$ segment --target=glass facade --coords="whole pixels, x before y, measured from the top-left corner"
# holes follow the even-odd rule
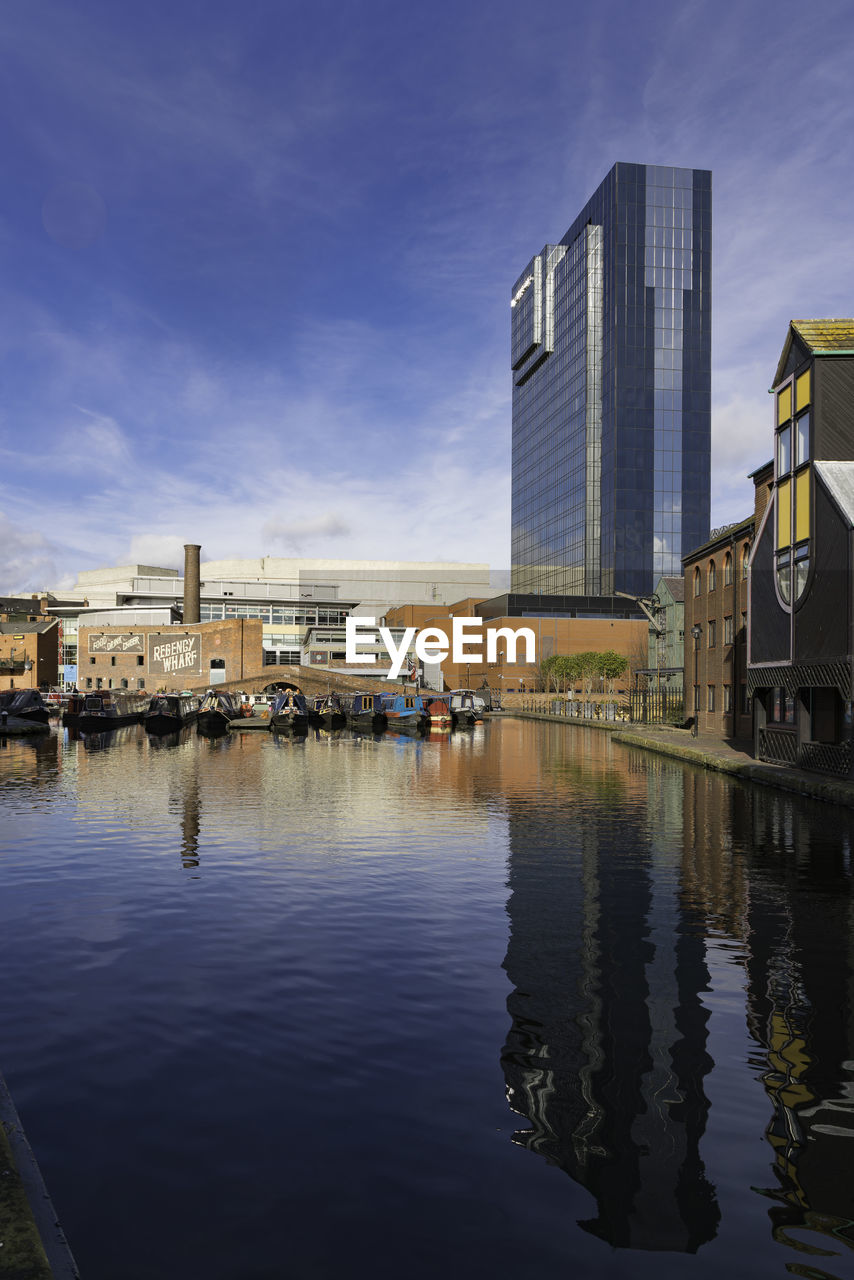
[[[511,295],[511,361],[513,372],[512,536],[512,588],[513,593],[609,595],[616,591],[648,595],[661,575],[682,576],[681,556],[708,540],[710,489],[710,341],[711,175],[708,171],[617,163],[558,245],[546,245],[516,280]]]

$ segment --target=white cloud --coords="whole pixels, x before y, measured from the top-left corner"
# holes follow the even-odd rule
[[[0,546],[2,553],[0,560],[0,593],[13,594],[29,590],[41,590],[53,587],[56,578],[59,555],[58,548],[47,539],[41,531],[13,524],[4,513],[0,511]]]

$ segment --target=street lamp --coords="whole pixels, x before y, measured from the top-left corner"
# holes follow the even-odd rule
[[[700,624],[696,623],[691,627],[691,632],[694,642],[694,681],[693,685],[694,691],[694,714],[692,728],[692,736],[696,738],[698,734],[699,702],[698,667],[698,663],[699,641],[702,633]]]

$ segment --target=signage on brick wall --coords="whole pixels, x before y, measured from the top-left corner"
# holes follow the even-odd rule
[[[148,634],[148,672],[152,675],[163,675],[183,673],[201,675],[201,634],[197,632],[193,633],[170,633]]]
[[[88,635],[88,654],[123,654],[140,655],[144,654],[144,639],[142,634],[136,633],[97,633]]]

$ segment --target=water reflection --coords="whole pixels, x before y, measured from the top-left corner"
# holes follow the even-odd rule
[[[513,1022],[501,1057],[511,1106],[531,1124],[514,1135],[514,1141],[559,1166],[594,1194],[598,1214],[579,1225],[615,1246],[692,1252],[714,1237],[721,1213],[698,1150],[709,1107],[703,1084],[712,1064],[706,1050],[705,1014],[699,997],[709,980],[696,922],[680,900],[670,845],[659,846],[634,816],[601,806],[551,807],[541,815],[510,809],[510,937],[504,966],[515,989],[507,1003]],[[679,806],[677,777],[658,796],[666,808]]]
[[[839,1254],[854,1246],[854,1190],[850,1173],[854,1151],[854,999],[851,957],[850,816],[771,791],[725,784],[722,779],[630,752],[619,774],[623,805],[610,805],[616,783],[587,758],[570,765],[559,750],[550,774],[573,778],[573,803],[532,805],[522,798],[509,800],[509,940],[504,965],[514,989],[506,1004],[512,1020],[501,1058],[509,1103],[527,1121],[512,1140],[562,1169],[595,1196],[596,1213],[578,1225],[616,1247],[693,1253],[716,1236],[721,1219],[718,1191],[704,1159],[711,1075],[717,1067],[709,1051],[709,948],[725,944],[728,964],[741,970],[754,1076],[765,1091],[768,1118],[763,1133],[772,1153],[770,1184],[742,1189],[773,1201],[769,1214],[772,1238],[803,1257],[786,1265],[796,1274],[836,1277]],[[635,778],[643,780],[647,804],[640,809]]]

